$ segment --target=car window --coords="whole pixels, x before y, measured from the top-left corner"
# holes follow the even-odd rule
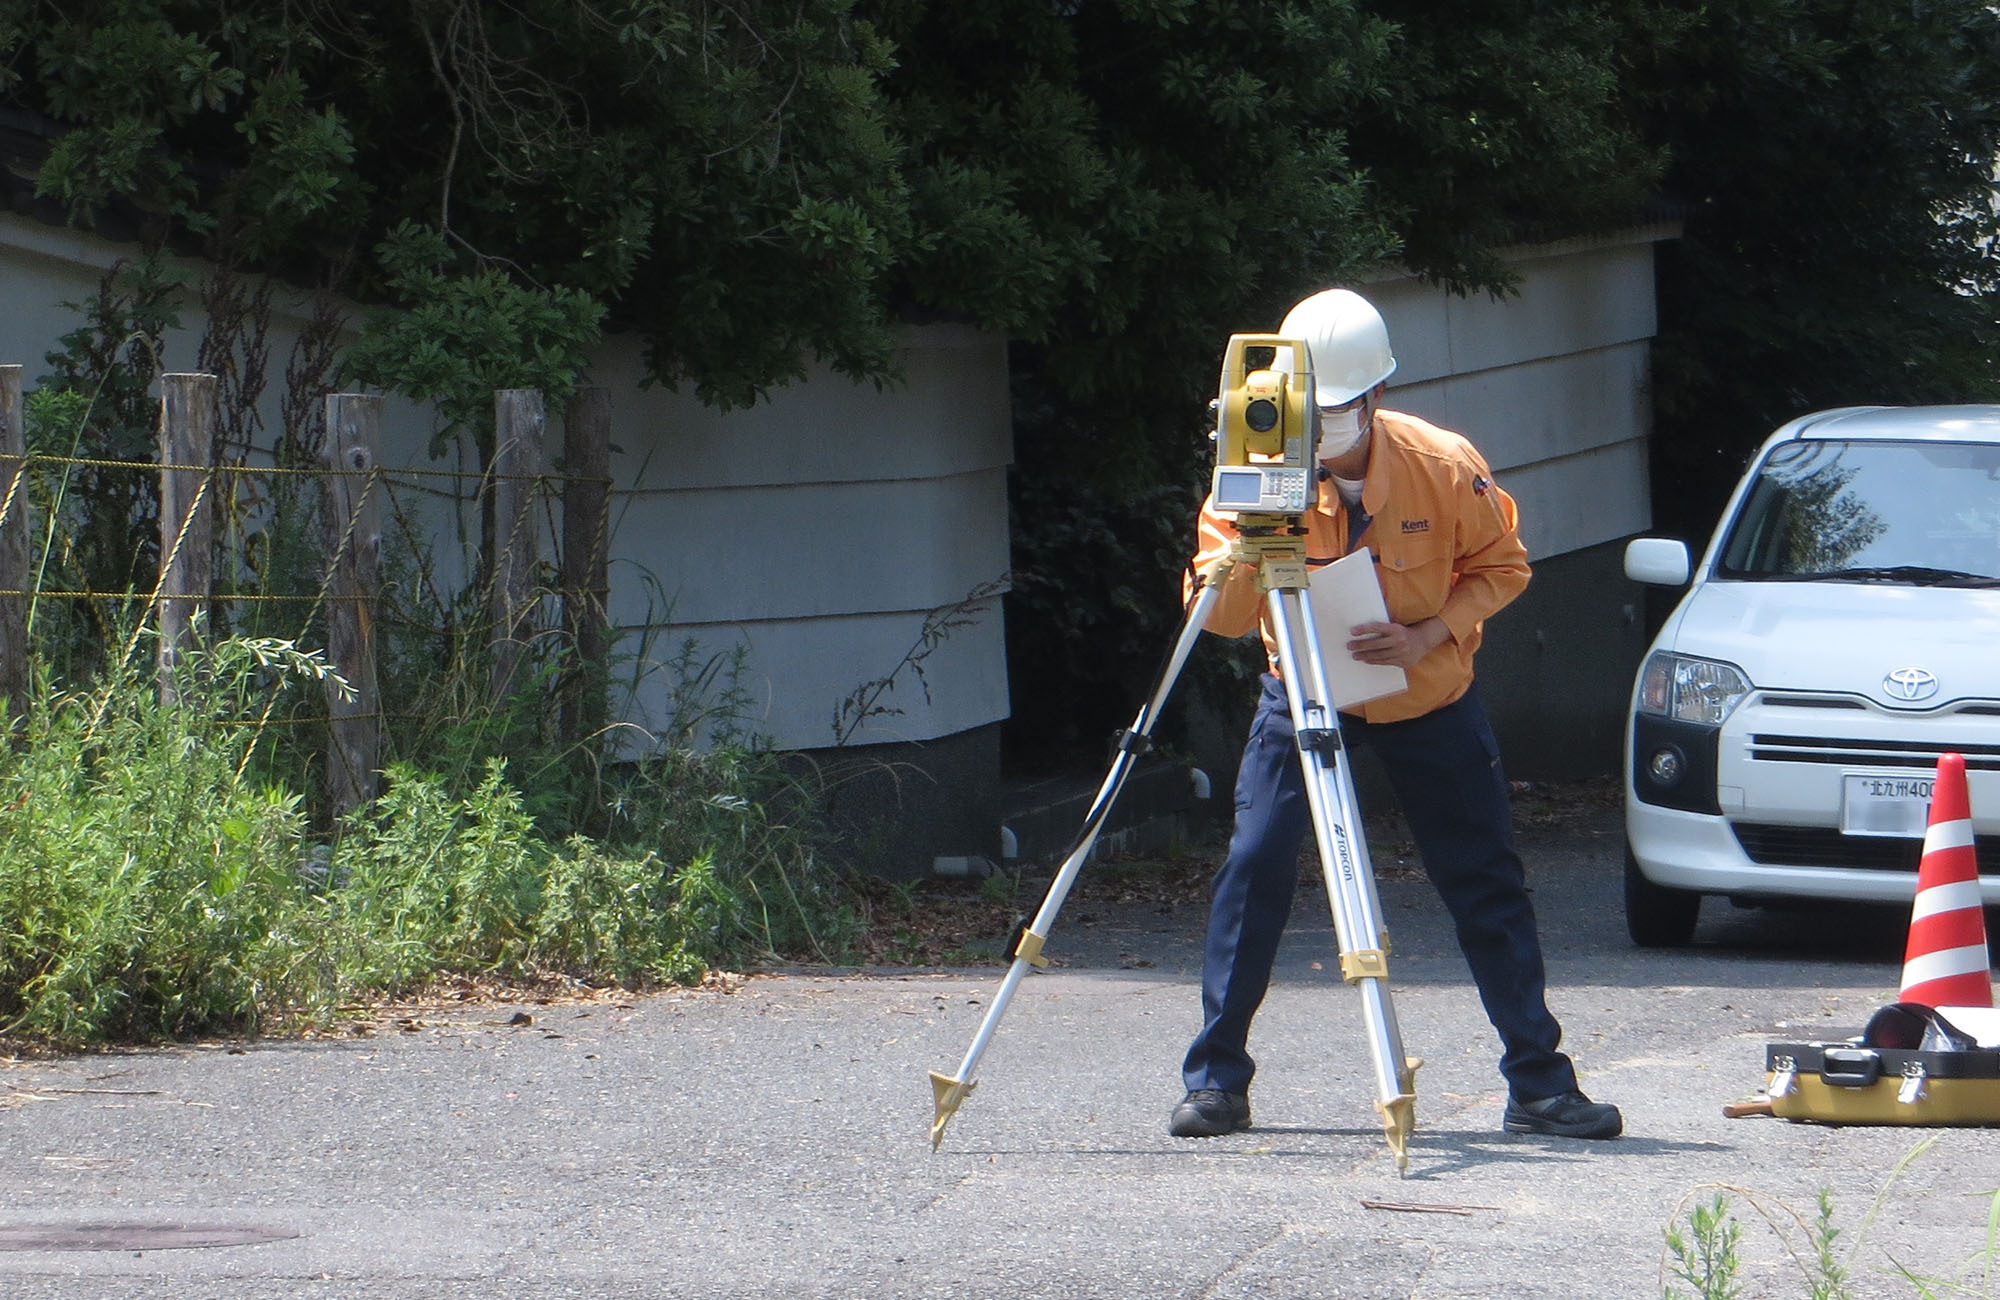
[[[2000,447],[1993,444],[1806,440],[1777,446],[1762,464],[1721,549],[1717,576],[1754,579],[1842,580],[1977,585],[2000,581]]]

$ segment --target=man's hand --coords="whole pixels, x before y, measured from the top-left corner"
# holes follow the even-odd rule
[[[1352,639],[1347,642],[1347,649],[1354,659],[1363,663],[1399,667],[1408,670],[1434,649],[1451,638],[1449,628],[1440,618],[1432,617],[1413,625],[1404,625],[1391,622],[1367,622],[1350,629]]]

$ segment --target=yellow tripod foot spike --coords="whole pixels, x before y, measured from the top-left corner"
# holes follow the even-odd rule
[[[1383,1118],[1386,1137],[1396,1161],[1399,1176],[1406,1174],[1409,1166],[1408,1139],[1415,1126],[1414,1095],[1406,1093],[1385,1103],[1377,1102],[1377,1108]]]
[[[1399,1176],[1407,1174],[1409,1160],[1407,1147],[1408,1139],[1415,1126],[1415,1075],[1425,1062],[1420,1058],[1406,1056],[1397,1077],[1402,1093],[1387,1103],[1378,1102],[1375,1106],[1383,1118],[1385,1134],[1396,1160]]]
[[[976,1082],[964,1081],[932,1071],[929,1076],[934,1090],[935,1115],[931,1130],[931,1138],[934,1152],[938,1150],[947,1124],[965,1098],[977,1086]]]

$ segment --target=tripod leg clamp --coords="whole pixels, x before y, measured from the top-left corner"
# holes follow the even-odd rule
[[[1344,747],[1340,730],[1328,728],[1315,728],[1298,731],[1296,735],[1297,746],[1303,751],[1315,752],[1319,751],[1338,752]]]
[[[1118,732],[1115,738],[1116,743],[1115,747],[1118,751],[1131,753],[1136,756],[1145,754],[1151,749],[1152,743],[1150,736],[1137,730],[1128,728]]]
[[[1351,984],[1369,978],[1387,979],[1388,975],[1387,949],[1358,949],[1341,953],[1340,959],[1343,980]]]

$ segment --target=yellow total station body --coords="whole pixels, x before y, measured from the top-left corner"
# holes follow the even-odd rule
[[[1212,486],[1215,509],[1235,519],[1243,531],[1293,523],[1314,505],[1318,422],[1310,364],[1304,341],[1275,335],[1239,334],[1230,336],[1225,351],[1216,411],[1216,456]],[[1259,362],[1252,368],[1253,352]]]

